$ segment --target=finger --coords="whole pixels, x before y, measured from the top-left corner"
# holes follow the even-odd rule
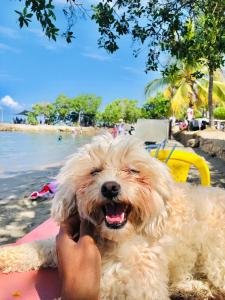
[[[61,231],[56,237],[56,253],[58,258],[67,259],[70,254],[71,250],[73,250],[76,248],[77,244],[72,238],[71,236],[70,236],[62,230]]]
[[[65,247],[63,246],[71,243],[71,242],[75,243],[74,242],[71,237],[72,236],[69,236],[60,226],[60,230],[57,236],[56,237],[56,250],[60,251]]]

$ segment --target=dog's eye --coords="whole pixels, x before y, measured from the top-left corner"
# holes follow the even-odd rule
[[[90,174],[93,176],[95,176],[96,175],[102,171],[102,169],[97,168],[93,170],[93,172],[92,170]]]
[[[128,172],[132,174],[139,174],[141,172],[135,169],[128,169]]]

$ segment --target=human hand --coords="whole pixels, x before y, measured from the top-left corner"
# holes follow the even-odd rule
[[[59,233],[56,239],[56,247],[57,253],[59,274],[62,282],[62,300],[95,300],[99,299],[100,282],[101,260],[100,254],[93,238],[94,230],[94,225],[85,220],[81,220],[77,214],[76,216],[71,217],[65,222],[61,224]],[[76,232],[80,232],[80,236],[78,242],[74,241],[73,236]]]

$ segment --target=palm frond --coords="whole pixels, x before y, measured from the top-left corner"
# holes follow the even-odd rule
[[[171,101],[171,106],[173,111],[175,115],[179,115],[181,111],[182,111],[188,107],[190,101],[189,96],[192,92],[189,85],[186,83],[184,83],[180,85],[180,86],[176,91]]]
[[[208,90],[207,86],[204,82],[204,81],[200,80],[202,81],[198,81],[196,82],[197,94],[197,106],[206,105],[207,105],[208,101]]]
[[[172,98],[173,91],[171,87],[169,86],[164,90],[163,94],[165,98],[170,99]]]
[[[162,89],[165,88],[168,84],[167,80],[165,78],[161,78],[159,79],[155,79],[148,83],[145,88],[145,95],[146,97],[150,96],[156,92],[160,90],[164,90]]]
[[[214,71],[214,75],[213,78],[214,76],[214,81],[217,81],[225,83],[225,80],[222,69],[216,69],[218,70]]]
[[[223,82],[218,81],[214,81],[213,90],[213,99],[217,100],[215,101],[219,103],[225,102],[225,83]]]
[[[225,82],[217,81],[213,81],[213,99],[215,104],[217,104],[225,102]],[[208,94],[208,83],[209,85],[208,79],[204,78],[202,80],[203,87],[207,90],[207,96]]]

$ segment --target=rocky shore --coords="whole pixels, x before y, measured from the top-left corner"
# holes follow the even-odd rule
[[[185,146],[194,148],[198,148],[207,154],[225,161],[225,133],[224,131],[220,131],[213,129],[208,129],[201,131],[179,131],[178,128],[174,128],[173,133],[174,138],[180,142]]]

